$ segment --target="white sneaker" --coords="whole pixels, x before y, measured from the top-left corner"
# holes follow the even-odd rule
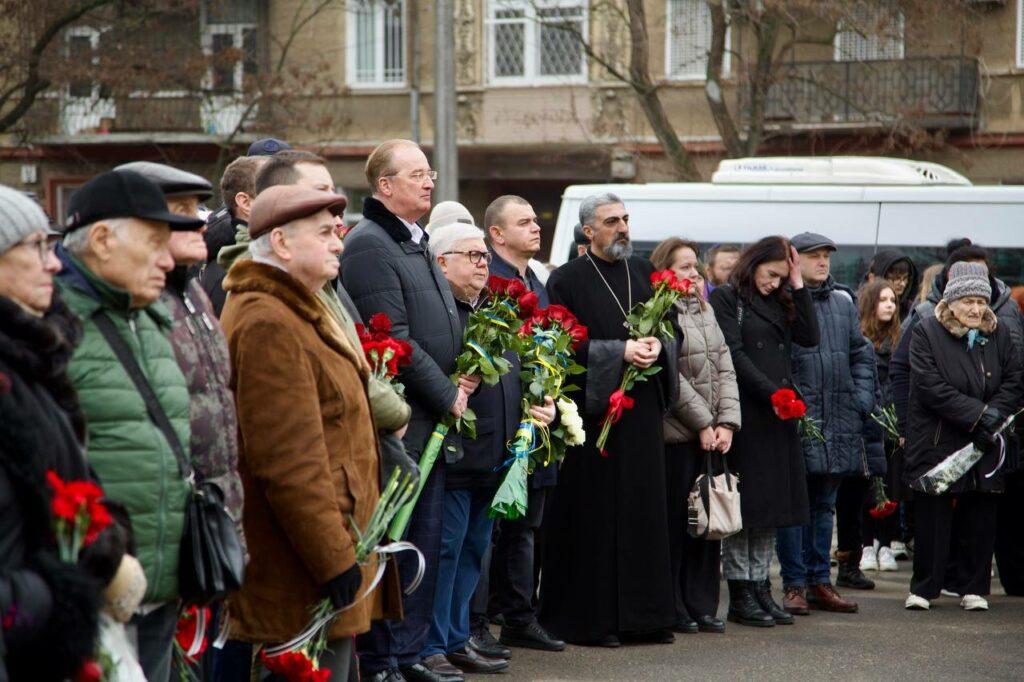
[[[863,571],[873,570],[875,571],[879,570],[879,564],[878,557],[874,546],[865,546],[862,551],[862,556],[859,565],[860,570]]]
[[[961,601],[960,605],[964,610],[973,611],[988,610],[989,606],[986,599],[978,595],[965,595]]]
[[[939,591],[942,596],[960,598],[962,595],[943,588]]]
[[[898,566],[892,551],[889,547],[881,547],[878,552],[877,559],[878,567],[880,571],[898,571]]]
[[[898,560],[906,560],[910,559],[909,551],[906,545],[902,542],[893,540],[890,546],[894,558]]]
[[[930,601],[912,593],[910,593],[905,602],[905,608],[909,610],[926,610],[930,609]]]

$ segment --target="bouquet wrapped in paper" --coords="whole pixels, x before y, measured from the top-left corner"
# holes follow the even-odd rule
[[[520,281],[490,276],[481,304],[470,314],[465,328],[463,349],[456,361],[456,368],[450,378],[457,385],[460,375],[479,375],[483,383],[489,386],[497,385],[502,375],[510,371],[511,365],[502,355],[506,349],[515,348],[516,334],[519,324],[519,299],[531,294]],[[439,455],[445,438],[452,426],[465,437],[476,439],[475,413],[467,408],[459,419],[447,414],[435,427],[425,447],[418,463],[420,474],[419,484],[414,495],[395,518],[390,531],[391,537],[397,539],[404,536],[413,511],[428,477]]]
[[[526,515],[528,494],[527,477],[535,467],[562,461],[568,446],[581,445],[585,440],[583,422],[576,405],[565,393],[578,387],[566,383],[568,377],[582,373],[586,370],[574,361],[574,352],[587,337],[587,329],[563,306],[555,305],[536,310],[536,295],[531,298],[520,299],[520,315],[524,320],[518,331],[518,351],[521,362],[520,376],[524,386],[520,423],[514,438],[508,445],[509,457],[505,463],[508,468],[488,511],[492,518],[517,519]],[[544,405],[548,396],[554,400],[561,418],[555,429],[533,417],[530,407]]]
[[[937,495],[944,493],[952,485],[966,474],[984,456],[984,452],[971,442],[948,456],[941,462],[911,483],[911,488],[928,494]],[[1000,456],[996,467],[990,472],[983,475],[987,478],[991,478],[1001,469],[1005,461],[1006,445],[1003,433],[1016,419],[1019,412],[1005,419],[993,435],[1000,450]]]

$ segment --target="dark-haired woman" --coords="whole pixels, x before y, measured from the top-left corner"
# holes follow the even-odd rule
[[[792,388],[791,345],[813,347],[819,343],[819,331],[813,303],[801,276],[798,254],[784,237],[767,237],[744,249],[727,285],[714,290],[710,301],[728,345],[737,376],[744,429],[736,433],[731,452],[733,465],[740,478],[744,530],[723,541],[723,569],[730,591],[729,621],[760,627],[793,623],[793,619],[772,599],[768,576],[776,528],[807,524],[809,511],[804,460],[796,423],[778,418],[770,399],[777,389]]]

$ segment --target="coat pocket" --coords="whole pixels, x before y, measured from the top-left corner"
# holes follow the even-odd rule
[[[340,511],[347,515],[354,513],[356,504],[356,497],[355,492],[352,488],[346,467],[342,462],[333,462],[331,466],[331,475],[338,501]]]

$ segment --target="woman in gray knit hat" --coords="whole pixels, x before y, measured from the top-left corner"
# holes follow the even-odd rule
[[[1001,425],[1018,409],[1024,389],[1024,375],[1007,326],[998,324],[996,316],[989,306],[992,292],[987,269],[982,263],[960,262],[950,267],[948,282],[934,316],[923,320],[912,330],[910,394],[908,415],[909,427],[904,479],[915,491],[916,538],[913,573],[906,609],[925,610],[944,588],[962,596],[961,607],[967,610],[987,610],[996,527],[997,495],[1003,488],[1004,467],[1015,439],[998,436]],[[985,454],[941,495],[923,492],[915,484],[922,475],[971,442]],[[954,569],[947,572],[951,543],[957,545]]]

